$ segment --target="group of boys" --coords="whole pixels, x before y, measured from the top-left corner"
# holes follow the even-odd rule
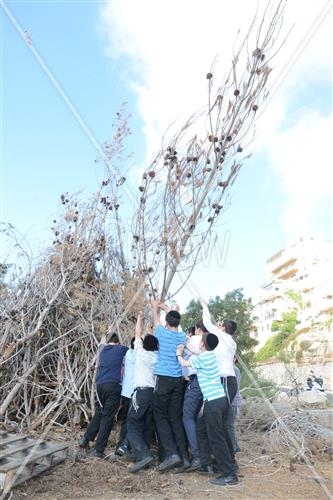
[[[237,407],[240,403],[239,386],[239,371],[234,365],[236,346],[233,335],[238,327],[234,321],[226,320],[218,327],[212,323],[207,304],[202,300],[203,315],[201,320],[185,334],[179,328],[181,317],[177,310],[172,310],[154,300],[151,305],[155,330],[142,335],[142,314],[138,315],[134,338],[131,342],[131,349],[119,343],[117,335],[113,334],[107,344],[105,339],[101,342],[96,387],[97,399],[94,416],[79,444],[83,449],[96,439],[91,455],[100,458],[104,458],[104,452],[113,423],[120,406],[123,416],[120,437],[116,450],[119,455],[130,454],[135,463],[128,470],[133,473],[148,467],[154,459],[151,450],[151,443],[156,435],[159,447],[159,460],[158,471],[189,472],[198,470],[202,474],[212,475],[217,472],[217,477],[210,482],[217,485],[238,485],[238,467],[234,454],[239,451],[234,426]],[[160,308],[166,312],[164,327],[160,323]]]

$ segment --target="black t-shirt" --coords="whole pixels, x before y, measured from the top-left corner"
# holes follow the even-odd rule
[[[121,371],[123,363],[123,359],[129,347],[122,345],[111,345],[109,344],[102,347],[99,356],[99,366],[96,381],[97,384],[112,383],[114,382],[121,383]]]

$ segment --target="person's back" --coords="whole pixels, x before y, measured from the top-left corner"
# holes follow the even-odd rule
[[[178,363],[175,355],[176,349],[179,344],[185,345],[186,341],[186,334],[178,331],[181,317],[178,311],[174,310],[170,310],[163,304],[159,304],[153,300],[153,314],[155,329],[154,335],[158,339],[159,345],[159,352],[155,370],[156,378],[156,384],[154,394],[154,415],[161,447],[164,453],[164,459],[157,469],[162,472],[169,470],[174,466],[182,464],[183,469],[189,467],[188,455],[184,430],[182,421],[183,389],[183,383],[182,370]],[[167,326],[160,326],[158,308],[167,310],[165,321]]]
[[[156,377],[154,373],[158,357],[158,346],[154,351],[149,345],[149,341],[150,343],[154,342],[148,336],[146,339],[145,346],[148,345],[149,350],[145,349],[141,339],[136,339],[134,345],[135,350],[136,354],[136,358],[134,372],[134,388],[141,387],[148,387],[155,388]]]
[[[115,383],[113,382],[121,383],[121,376],[124,357],[128,349],[129,348],[125,346],[120,344],[107,344],[102,346],[100,351],[99,358],[99,365],[98,372],[96,380],[96,384]]]
[[[80,440],[80,447],[85,448],[96,438],[95,447],[91,450],[91,454],[96,457],[103,458],[105,449],[115,416],[119,408],[121,393],[121,380],[123,363],[124,357],[129,347],[121,345],[117,334],[113,334],[110,339],[110,343],[106,343],[106,338],[102,340],[100,345],[98,370],[96,379],[97,399],[95,406],[95,413],[84,435]]]
[[[154,334],[159,342],[159,348],[158,357],[155,369],[155,374],[172,377],[178,377],[182,376],[182,370],[175,356],[175,352],[177,345],[186,343],[186,336],[184,332],[180,332],[173,330],[171,330],[166,327],[160,325],[155,328]]]

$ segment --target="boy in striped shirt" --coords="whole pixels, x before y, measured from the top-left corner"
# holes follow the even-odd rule
[[[184,349],[184,345],[178,345],[176,353],[179,362],[181,366],[190,366],[197,370],[197,375],[200,388],[203,395],[203,410],[199,414],[197,431],[202,468],[202,472],[213,473],[211,455],[214,455],[217,465],[217,471],[223,474],[210,481],[212,484],[223,485],[237,485],[239,481],[235,472],[235,465],[225,438],[223,423],[223,413],[228,403],[221,382],[216,356],[213,351],[218,344],[219,341],[216,335],[210,333],[202,334],[202,339],[200,345],[201,354],[192,357],[187,361],[182,358],[182,354]]]

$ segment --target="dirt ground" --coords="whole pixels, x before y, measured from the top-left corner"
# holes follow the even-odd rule
[[[304,464],[290,464],[288,460],[279,456],[268,455],[263,448],[262,434],[250,430],[240,435],[239,443],[242,450],[237,456],[240,467],[240,484],[236,486],[220,487],[210,484],[208,478],[197,473],[170,474],[159,474],[154,467],[134,475],[127,472],[128,463],[123,459],[101,460],[88,458],[86,452],[78,449],[76,440],[69,443],[70,447],[69,456],[65,462],[47,471],[42,475],[19,486],[11,492],[11,500],[32,499],[36,500],[85,499],[103,499],[112,500],[129,498],[170,500],[180,498],[187,499],[191,498],[264,499],[276,498],[285,499],[300,499],[333,498],[333,484],[332,461],[327,458],[316,460],[311,468]],[[114,442],[114,436],[107,452],[111,453]],[[66,440],[65,435],[57,434],[58,440]]]

